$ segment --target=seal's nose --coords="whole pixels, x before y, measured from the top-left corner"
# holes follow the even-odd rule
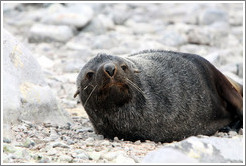
[[[104,65],[104,70],[109,76],[113,77],[115,73],[115,68],[116,68],[114,64],[113,63],[109,63]]]

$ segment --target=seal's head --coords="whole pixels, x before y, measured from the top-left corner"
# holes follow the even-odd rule
[[[83,67],[78,76],[76,84],[78,89],[74,97],[79,93],[82,104],[85,108],[88,105],[94,105],[96,104],[103,108],[115,106],[119,107],[127,103],[131,100],[134,91],[132,88],[136,87],[131,80],[134,80],[134,75],[137,71],[134,69],[133,64],[129,62],[125,59],[121,57],[114,56],[103,54],[99,54],[92,59]]]

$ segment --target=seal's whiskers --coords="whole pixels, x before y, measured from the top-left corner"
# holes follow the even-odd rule
[[[98,86],[96,85],[92,90],[89,95],[85,102],[84,107],[85,107],[87,102],[96,88]]]
[[[144,93],[137,85],[127,78],[126,77],[127,82],[139,92],[141,93],[144,98],[145,98]]]

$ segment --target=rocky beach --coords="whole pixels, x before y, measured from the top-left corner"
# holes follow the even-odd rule
[[[226,75],[243,85],[244,42],[243,25],[243,3],[129,3],[8,3],[4,2],[3,7],[3,54],[1,58],[3,62],[3,120],[2,124],[4,131],[2,143],[3,152],[2,157],[2,163],[113,163],[117,164],[152,163],[241,163],[245,162],[244,155],[244,129],[240,129],[239,132],[232,131],[228,133],[218,132],[211,136],[200,135],[190,137],[178,142],[166,143],[158,143],[151,141],[142,142],[138,141],[134,142],[121,140],[115,137],[113,141],[95,133],[91,123],[78,98],[73,97],[76,90],[75,82],[79,71],[88,60],[100,52],[116,55],[129,54],[148,49],[161,49],[191,53],[200,55],[208,60]],[[33,110],[37,111],[29,115]]]

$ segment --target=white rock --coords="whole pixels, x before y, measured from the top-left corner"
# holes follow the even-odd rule
[[[30,30],[30,34],[29,39],[31,41],[37,42],[44,41],[49,41],[51,40],[63,42],[67,41],[71,38],[73,37],[73,30],[69,26],[61,25],[60,26],[56,25],[35,24],[34,24],[31,28]]]
[[[71,122],[71,120],[66,112],[59,107],[57,102],[50,88],[44,80],[42,72],[40,66],[37,61],[32,55],[32,53],[27,49],[8,32],[4,30],[3,33],[3,95],[3,118],[5,126],[11,123],[16,124],[18,118],[24,120],[29,121],[33,123],[47,122],[55,124],[66,124],[67,122]],[[8,127],[4,127],[4,131],[9,132]],[[56,120],[54,122],[54,116]]]
[[[199,18],[199,23],[202,25],[208,25],[212,24],[216,22],[228,22],[228,15],[226,11],[216,8],[209,8],[207,9],[201,13],[200,17]]]
[[[113,161],[116,163],[133,163],[131,164],[135,163],[134,159],[124,156],[126,155],[119,154],[121,155],[118,155],[116,159]]]
[[[74,26],[80,28],[84,27],[92,18],[94,13],[92,9],[88,6],[83,4],[76,4],[70,5],[67,7],[65,7],[60,4],[52,4],[48,9],[48,11],[46,15],[45,14],[41,20],[41,22],[46,23],[60,25],[65,25]]]

